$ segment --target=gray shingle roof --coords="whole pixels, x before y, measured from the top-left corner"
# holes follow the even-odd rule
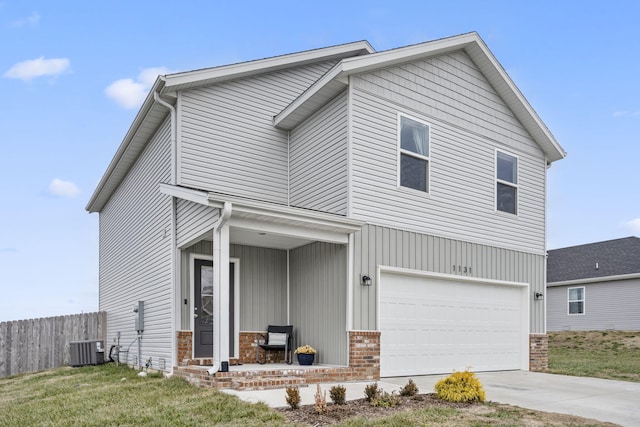
[[[640,237],[628,237],[619,239],[557,249],[548,251],[547,268],[547,282],[549,283],[590,278],[613,276],[627,274],[640,273]]]

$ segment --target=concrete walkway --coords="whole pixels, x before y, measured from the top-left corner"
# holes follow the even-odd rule
[[[541,411],[561,413],[610,422],[625,426],[640,426],[640,383],[627,382],[519,371],[479,373],[478,376],[486,391],[487,400]],[[287,407],[284,388],[278,390],[248,391],[223,390],[249,402],[263,402],[272,407]],[[445,376],[439,375],[411,377],[422,393],[433,392],[435,383]],[[367,382],[340,383],[345,386],[347,399],[356,399],[364,397],[364,388]],[[389,392],[399,389],[407,383],[408,377],[386,378],[378,382],[379,387]],[[301,404],[313,404],[316,385],[300,388]],[[327,390],[327,401],[329,401],[328,391],[333,384],[321,384],[322,390]]]

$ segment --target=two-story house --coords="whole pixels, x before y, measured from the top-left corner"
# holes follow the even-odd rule
[[[255,334],[270,325],[293,324],[296,345],[309,344],[318,349],[316,381],[359,379],[451,372],[469,367],[474,370],[537,369],[546,366],[545,302],[533,296],[545,290],[545,221],[546,169],[566,154],[476,32],[456,36],[378,53],[364,41],[218,67],[159,76],[88,204],[88,212],[99,212],[100,309],[107,312],[108,345],[118,338],[127,363],[150,362],[152,368],[177,372],[192,362],[219,367],[240,362],[246,370],[256,357]],[[143,328],[134,321],[139,301],[143,301]],[[138,346],[136,329],[142,329]]]

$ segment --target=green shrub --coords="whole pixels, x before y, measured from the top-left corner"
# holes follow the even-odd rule
[[[435,386],[436,396],[441,399],[451,402],[484,402],[486,398],[484,389],[480,382],[473,372],[466,370],[462,372],[454,372],[449,376],[437,382]]]
[[[372,402],[372,400],[376,398],[379,395],[380,391],[377,383],[373,383],[366,386],[365,387],[365,398],[367,402]]]
[[[380,389],[376,397],[371,400],[370,405],[374,407],[394,407],[399,405],[400,403],[399,397],[394,393],[396,392],[389,393],[381,389]]]
[[[299,408],[299,405],[301,400],[298,387],[294,386],[287,386],[286,389],[286,401],[289,406],[294,410]]]
[[[412,379],[409,379],[407,384],[400,390],[400,396],[411,397],[416,395],[419,391],[419,390],[417,386],[413,381]]]
[[[341,385],[337,385],[330,388],[330,397],[333,403],[337,405],[344,405],[346,400],[346,388]]]

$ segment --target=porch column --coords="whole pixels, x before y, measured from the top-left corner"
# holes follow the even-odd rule
[[[231,214],[231,203],[225,203],[225,207],[221,211],[221,217],[214,227],[213,246],[213,266],[214,270],[213,281],[214,294],[213,337],[213,358],[219,369],[221,368],[222,362],[228,362],[229,358],[229,248],[229,227],[227,222]]]

